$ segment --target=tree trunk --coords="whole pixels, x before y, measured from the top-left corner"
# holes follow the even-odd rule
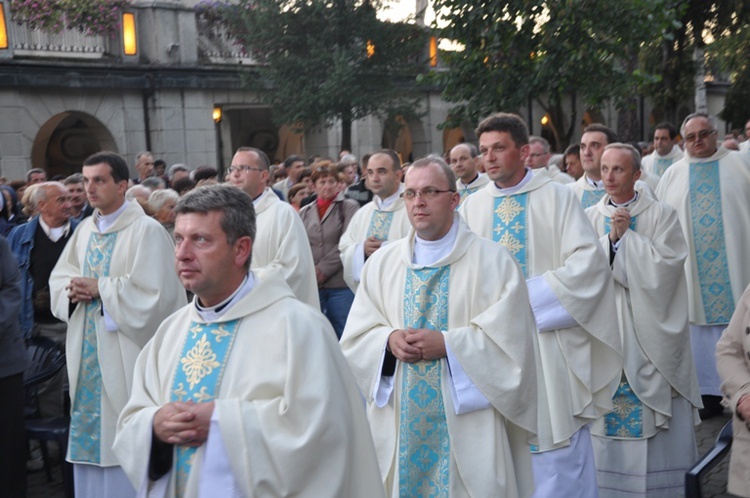
[[[341,139],[341,145],[340,150],[345,150],[352,151],[352,145],[351,141],[352,131],[352,125],[351,112],[343,112],[341,118],[341,128],[342,132]]]

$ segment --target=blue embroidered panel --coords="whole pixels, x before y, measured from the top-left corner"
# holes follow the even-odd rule
[[[641,402],[633,392],[631,387],[623,372],[619,386],[613,398],[613,403],[614,407],[613,411],[605,416],[605,433],[607,437],[628,438],[639,438],[643,437],[643,407]]]
[[[402,390],[400,407],[398,460],[399,476],[399,494],[400,498],[413,497],[449,497],[450,442],[441,387],[442,366],[440,360],[423,360],[413,364],[402,363]],[[406,327],[448,330],[448,302],[450,267],[445,266],[440,268],[427,268],[407,271],[404,298],[404,319]]]
[[[527,256],[528,242],[527,237],[528,213],[527,208],[528,192],[509,196],[495,197],[493,209],[493,224],[492,237],[493,241],[498,242],[508,249],[518,262],[523,272],[524,276],[528,278],[527,271]]]
[[[203,403],[212,401],[218,393],[226,362],[234,341],[240,320],[208,324],[192,322],[185,340],[180,360],[177,365],[171,395],[171,401]],[[177,496],[184,496],[188,477],[192,467],[195,453],[198,447],[180,445],[175,447],[175,463]]]
[[[673,163],[673,159],[669,158],[655,158],[653,166],[654,174],[661,176],[665,173],[668,167]]]
[[[375,210],[372,215],[369,228],[368,227],[367,237],[372,236],[379,240],[383,241],[387,240],[390,228],[393,218],[394,212],[391,212]]]
[[[72,404],[69,434],[69,450],[72,461],[84,463],[99,464],[101,456],[101,397],[102,381],[97,349],[97,340],[96,319],[101,313],[101,299],[97,299],[85,304],[83,337],[80,368],[75,396]],[[112,254],[118,233],[99,234],[92,233],[89,239],[84,261],[83,276],[93,278],[108,277]]]
[[[592,206],[599,202],[606,192],[603,188],[599,190],[584,190],[581,200],[582,205],[584,209]]]
[[[721,190],[718,160],[708,163],[690,164],[690,207],[697,266],[701,292],[707,324],[724,324],[729,322],[734,310],[734,299],[731,287],[725,243],[721,197]]]

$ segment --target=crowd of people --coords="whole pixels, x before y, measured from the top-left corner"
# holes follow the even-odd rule
[[[122,156],[104,151],[87,158],[78,174],[47,180],[44,169],[31,169],[22,185],[1,186],[0,305],[4,333],[0,337],[0,429],[9,449],[0,455],[0,476],[12,496],[24,496],[28,446],[23,430],[24,342],[37,336],[50,339],[67,354],[67,369],[38,389],[40,414],[46,417],[70,416],[67,460],[73,464],[76,496],[133,497],[139,492],[165,496],[566,496],[680,496],[686,472],[697,458],[694,425],[729,408],[735,416],[729,492],[750,497],[750,314],[750,269],[742,256],[750,252],[750,141],[720,143],[714,118],[701,112],[689,115],[678,129],[668,122],[656,125],[653,144],[621,143],[613,130],[599,123],[584,127],[580,142],[554,156],[546,139],[532,136],[519,116],[499,112],[478,123],[476,141],[405,164],[395,151],[384,149],[358,159],[346,150],[335,160],[294,155],[274,165],[259,148],[239,147],[222,178],[215,168],[164,164],[147,151],[137,155],[133,179]]]

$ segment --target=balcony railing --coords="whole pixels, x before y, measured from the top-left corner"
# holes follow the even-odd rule
[[[65,58],[76,59],[100,59],[111,52],[111,40],[102,36],[86,36],[77,30],[64,30],[57,34],[27,28],[25,25],[20,25],[8,19],[7,24],[9,47],[15,57]]]

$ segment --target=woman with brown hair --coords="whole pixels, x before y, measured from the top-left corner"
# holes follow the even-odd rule
[[[340,239],[353,215],[359,207],[357,202],[344,198],[342,191],[343,185],[335,164],[330,161],[319,161],[313,165],[312,178],[313,188],[317,195],[316,201],[305,206],[299,212],[307,232],[313,255],[318,286],[321,309],[333,326],[338,338],[342,335],[346,320],[354,295],[343,280],[343,268],[338,247]]]

